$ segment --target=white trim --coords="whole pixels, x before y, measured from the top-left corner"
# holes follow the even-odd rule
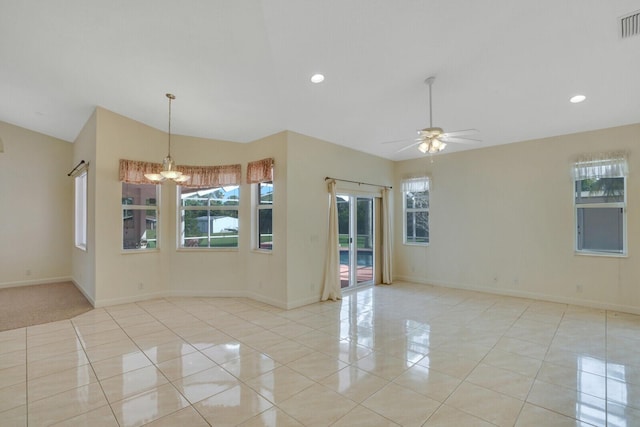
[[[96,307],[94,298],[90,296],[76,280],[72,278],[71,281],[75,286],[84,296],[95,309]]]
[[[252,209],[254,217],[252,219],[252,250],[262,252],[273,252],[274,238],[273,228],[274,194],[275,185],[273,181],[266,181],[263,182],[252,184],[251,194],[252,200]],[[261,242],[260,227],[259,220],[260,222],[260,212],[263,210],[271,210],[271,222],[272,220],[271,229],[272,230],[271,237],[272,237],[270,249],[260,247]],[[261,203],[260,185],[271,183],[272,190],[271,194],[272,198],[271,203]]]
[[[54,277],[39,279],[0,283],[0,289],[4,288],[17,287],[45,284],[59,283],[62,282],[73,281],[70,276],[65,276],[61,277]]]
[[[422,247],[429,246],[430,240],[430,193],[429,184],[427,184],[426,194],[427,202],[427,207],[423,208],[407,208],[407,193],[412,192],[403,189],[402,193],[402,236],[404,245],[420,246]],[[427,232],[429,235],[426,242],[422,242],[408,241],[407,237],[407,213],[414,213],[414,230],[415,228],[415,214],[419,213],[421,212],[426,212],[427,216]]]
[[[178,186],[176,192],[176,248],[177,251],[192,252],[202,250],[208,251],[225,250],[237,250],[240,246],[241,237],[240,234],[240,223],[241,185],[211,187],[206,189],[196,190],[186,187]],[[212,233],[210,229],[212,219],[216,216],[211,214],[212,211],[235,211],[237,216],[234,218],[238,221],[237,242],[237,246],[210,246],[212,241]],[[207,238],[209,247],[190,247],[183,244],[185,240],[193,239],[196,237],[184,237],[184,214],[188,211],[207,211]],[[206,198],[208,204],[205,206],[184,206],[181,201],[193,195],[203,196],[208,194],[212,194],[221,188],[224,192],[237,190],[238,194],[237,204],[233,205],[210,205],[212,199]],[[225,190],[228,188],[233,188],[230,190]],[[183,193],[183,189],[188,192]],[[188,190],[194,190],[189,193]],[[235,199],[226,199],[229,200],[237,200]]]
[[[156,298],[162,298],[166,296],[164,292],[157,292],[153,293],[148,293],[131,296],[98,300],[94,301],[94,307],[97,308],[105,307],[115,305],[133,303],[137,302],[150,300]]]
[[[284,302],[269,298],[259,294],[246,290],[235,291],[231,290],[213,291],[168,290],[168,291],[155,292],[126,297],[100,300],[94,303],[95,308],[105,307],[109,306],[150,300],[156,298],[186,297],[203,298],[247,298],[259,302],[265,303],[281,309],[291,309]],[[318,297],[311,302],[317,302],[321,299]],[[310,304],[306,302],[304,305]]]
[[[402,276],[398,276],[394,278],[394,282],[401,281],[419,284],[472,291],[480,292],[495,295],[508,296],[551,302],[581,306],[591,308],[622,312],[640,315],[640,307],[609,303],[604,303],[599,301],[567,297],[533,292],[492,288],[488,288],[479,286],[449,282],[426,280],[418,277]]]
[[[74,176],[74,241],[75,247],[85,251],[87,250],[88,222],[88,174],[85,168],[81,172]]]
[[[121,203],[120,216],[121,214],[120,250],[122,254],[159,251],[161,247],[161,217],[160,210],[162,194],[160,184],[147,183],[135,184],[121,182],[120,197],[123,198],[124,185],[151,185],[155,187],[156,205],[126,205]],[[140,211],[155,210],[156,215],[155,218],[155,225],[156,236],[155,240],[156,246],[155,248],[124,248],[124,218],[123,214],[125,210],[136,210]]]
[[[622,202],[583,203],[576,203],[576,188],[577,182],[584,179],[573,179],[572,192],[574,220],[574,243],[573,243],[575,255],[603,256],[608,257],[628,257],[627,213],[627,205],[628,183],[627,176],[621,176],[623,179],[624,190]],[[578,209],[612,209],[617,208],[622,209],[622,242],[623,244],[621,252],[612,252],[578,249],[579,238],[578,233]]]

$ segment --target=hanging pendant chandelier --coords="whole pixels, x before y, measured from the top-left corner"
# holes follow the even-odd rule
[[[151,181],[156,182],[162,182],[167,180],[171,180],[177,183],[182,183],[190,179],[191,176],[185,175],[176,169],[175,163],[171,156],[171,102],[175,99],[175,95],[168,93],[165,95],[169,100],[168,142],[168,155],[163,159],[162,166],[162,170],[159,174],[153,173],[145,174],[145,177]]]

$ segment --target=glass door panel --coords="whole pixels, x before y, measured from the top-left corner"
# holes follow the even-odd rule
[[[340,256],[340,270],[341,288],[347,288],[362,284],[372,284],[374,279],[374,207],[373,198],[344,195],[337,195]]]
[[[338,235],[340,258],[340,271],[341,289],[350,286],[351,264],[350,260],[351,256],[351,239],[350,226],[351,222],[350,217],[350,198],[347,196],[337,195],[338,223]]]
[[[374,278],[373,273],[373,259],[374,238],[373,234],[374,227],[373,214],[374,210],[372,198],[365,198],[357,197],[356,202],[357,207],[356,218],[357,233],[356,240],[356,284],[372,283]]]

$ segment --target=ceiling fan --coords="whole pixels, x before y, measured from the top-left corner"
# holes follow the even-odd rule
[[[435,80],[434,75],[425,79],[425,83],[429,88],[429,127],[417,131],[418,135],[414,142],[398,150],[400,152],[416,146],[420,152],[427,154],[433,154],[442,151],[447,145],[447,143],[467,143],[480,142],[479,139],[466,138],[462,136],[478,134],[478,130],[474,129],[470,129],[451,132],[445,132],[442,128],[433,126],[432,117],[432,85]],[[394,143],[400,141],[390,141],[386,143]]]

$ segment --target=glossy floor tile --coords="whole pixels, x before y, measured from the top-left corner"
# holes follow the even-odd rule
[[[597,426],[618,427],[640,425],[640,316],[577,306],[405,283],[346,291],[341,301],[317,303],[287,311],[245,298],[162,298],[92,310],[71,320],[0,332],[0,426],[207,426],[211,425],[270,426]]]

